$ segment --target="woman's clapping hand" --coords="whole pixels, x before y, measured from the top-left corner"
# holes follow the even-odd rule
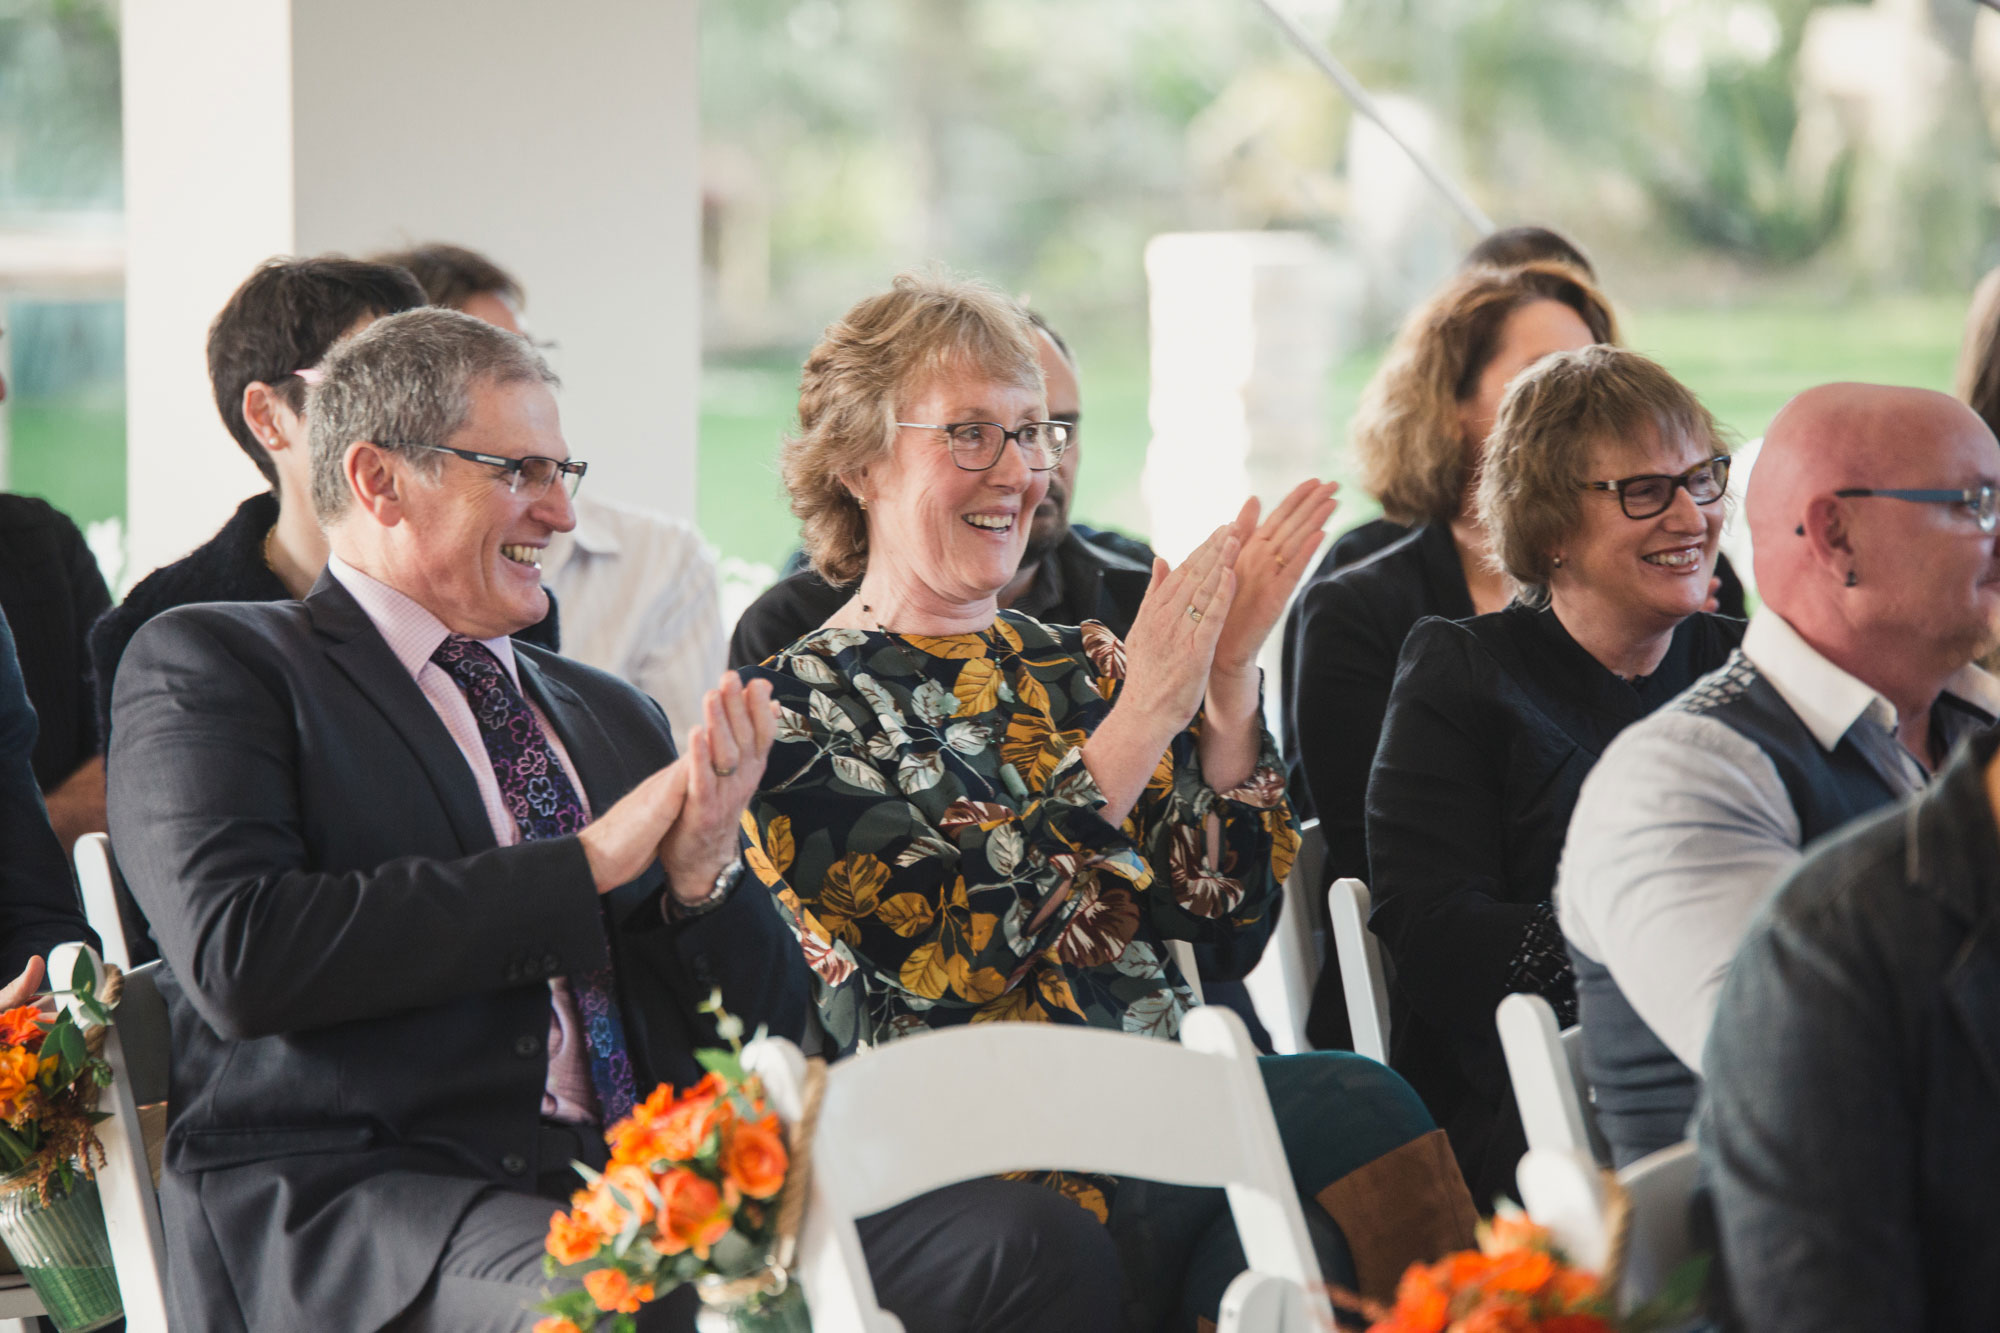
[[[1338,484],[1311,480],[1298,484],[1260,524],[1258,520],[1260,505],[1254,497],[1247,501],[1232,526],[1241,546],[1234,565],[1236,590],[1229,617],[1215,648],[1213,668],[1218,675],[1254,676],[1256,660],[1264,642],[1278,622],[1324,534],[1326,524],[1335,509]]]

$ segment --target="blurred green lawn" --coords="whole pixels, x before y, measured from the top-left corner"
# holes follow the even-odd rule
[[[1724,424],[1745,440],[1761,434],[1773,413],[1792,394],[1813,383],[1849,378],[1949,388],[1965,305],[1958,297],[1898,297],[1818,306],[1791,301],[1750,304],[1732,309],[1659,309],[1627,314],[1626,329],[1631,345],[1660,359],[1696,390]],[[794,546],[797,534],[776,474],[776,450],[794,409],[799,351],[712,359],[705,369],[700,421],[699,520],[704,532],[726,555],[775,566]],[[1144,534],[1147,522],[1137,485],[1149,437],[1144,323],[1135,319],[1129,327],[1085,332],[1075,339],[1085,397],[1084,460],[1074,512],[1080,519]],[[124,514],[123,406],[101,395],[76,400],[16,400],[9,405],[9,489],[46,497],[82,524]],[[1345,426],[1381,352],[1375,348],[1349,358],[1332,372],[1327,388],[1331,475],[1345,477]],[[1344,527],[1369,516],[1373,507],[1352,489],[1338,521]]]
[[[1691,386],[1740,441],[1760,436],[1776,410],[1799,389],[1830,380],[1857,379],[1949,389],[1964,315],[1963,297],[1891,297],[1822,305],[1787,300],[1731,308],[1657,309],[1625,315],[1628,344],[1659,360]],[[800,354],[710,360],[701,415],[699,517],[706,535],[727,554],[756,562],[777,564],[795,543],[796,525],[786,508],[775,471],[776,444],[791,424]],[[1080,519],[1144,534],[1146,518],[1137,485],[1149,437],[1144,327],[1076,338],[1084,401],[1083,460],[1074,514]],[[1327,389],[1331,476],[1346,477],[1345,427],[1382,351],[1378,346],[1349,358],[1332,372]],[[1371,515],[1374,507],[1352,487],[1338,522],[1347,527]]]

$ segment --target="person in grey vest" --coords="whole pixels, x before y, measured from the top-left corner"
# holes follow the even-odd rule
[[[1995,535],[2000,443],[1973,411],[1939,392],[1837,383],[1802,392],[1773,420],[1745,500],[1762,606],[1736,655],[1664,709],[1622,733],[1587,779],[1569,829],[1557,886],[1558,914],[1576,970],[1585,1062],[1601,1125],[1620,1165],[1684,1138],[1701,1088],[1702,1054],[1724,977],[1753,916],[1809,844],[1860,816],[1925,787],[1959,739],[1990,726],[2000,711],[2000,683],[1971,663],[2000,638],[2000,578]]]
[[[1769,1333],[1866,1333],[1922,1329],[1932,1333],[1989,1333],[2000,1310],[2000,1133],[2000,912],[2000,844],[1994,811],[2000,800],[2000,736],[1988,731],[1963,748],[1927,790],[1825,841],[1773,894],[1751,928],[1722,990],[1704,1063],[1711,1081],[1696,1135],[1715,1219],[1725,1327]]]

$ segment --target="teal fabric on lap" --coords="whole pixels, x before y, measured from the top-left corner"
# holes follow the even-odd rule
[[[1396,1073],[1373,1061],[1347,1052],[1314,1052],[1300,1055],[1263,1057],[1258,1062],[1325,1281],[1353,1288],[1356,1278],[1346,1242],[1314,1198],[1323,1187],[1436,1128],[1420,1099]],[[1121,1179],[1113,1203],[1110,1227],[1125,1272],[1129,1326],[1135,1330],[1192,1330],[1198,1317],[1215,1318],[1225,1288],[1246,1265],[1223,1191]]]

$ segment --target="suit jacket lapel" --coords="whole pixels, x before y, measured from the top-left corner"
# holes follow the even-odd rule
[[[426,697],[354,599],[331,575],[323,574],[305,601],[317,632],[325,639],[328,659],[354,682],[359,693],[384,716],[429,778],[457,838],[468,854],[497,845],[476,784],[461,752]]]
[[[592,818],[599,817],[646,774],[629,775],[598,718],[569,686],[547,674],[517,644],[515,662],[524,691],[542,711],[564,747],[584,787]],[[616,889],[609,896],[608,909],[613,926],[622,926],[638,907],[657,895],[664,877],[656,870]]]

